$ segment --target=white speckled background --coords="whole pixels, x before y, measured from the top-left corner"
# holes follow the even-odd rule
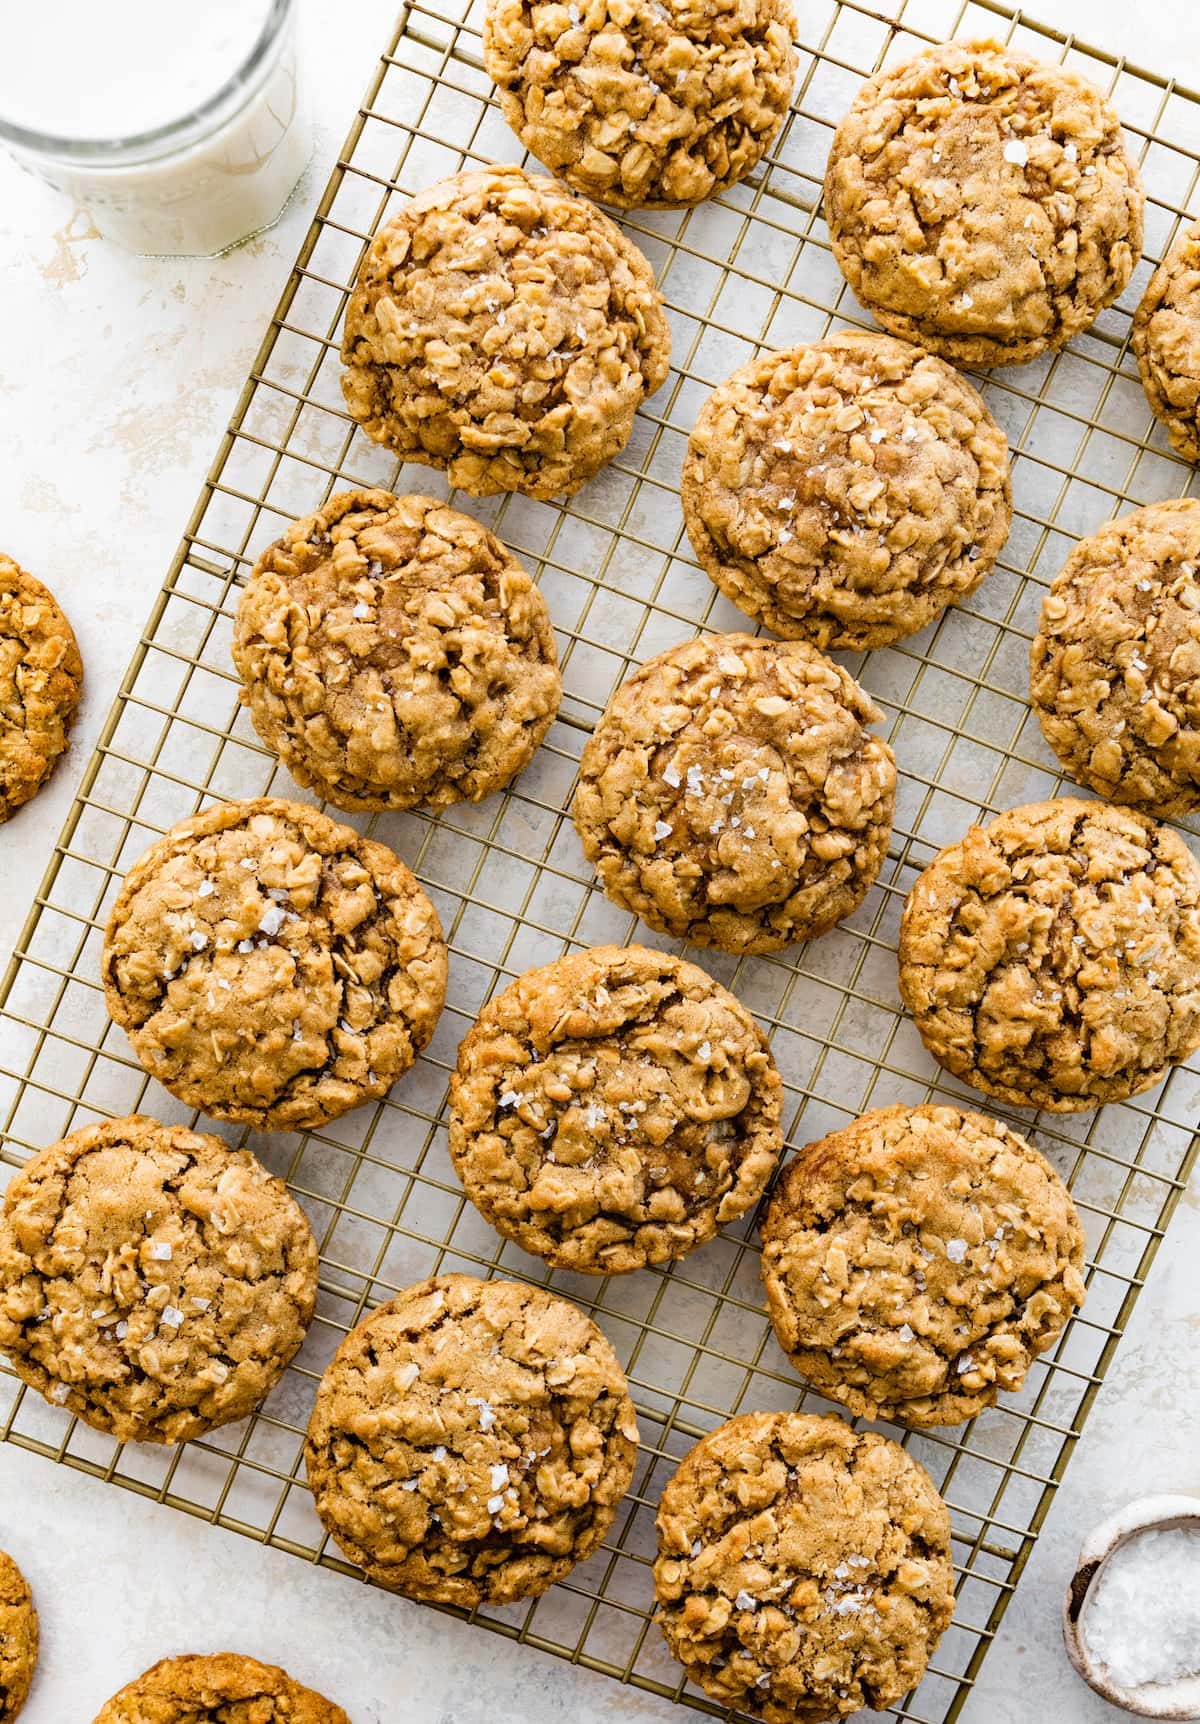
[[[346,126],[395,13],[388,0],[300,0],[318,137],[316,156],[285,220],[269,235],[220,262],[155,262],[131,258],[97,238],[87,216],[0,159],[0,544],[58,592],[78,631],[87,669],[87,694],[70,759],[38,801],[0,831],[0,955],[7,954],[46,863],[74,787],[158,587]],[[153,1505],[7,1447],[0,1447],[0,1544],[17,1555],[39,1596],[43,1659],[26,1724],[86,1724],[109,1694],[159,1655],[232,1647],[283,1663],[345,1706],[355,1724],[418,1720],[423,1724],[549,1724],[553,1716],[662,1721],[687,1712]],[[1083,1529],[1137,1492],[1200,1489],[1200,1198],[1187,1194],[965,1716],[969,1724],[1026,1724],[1031,1719],[1092,1724],[1117,1716],[1073,1677],[1060,1647],[1059,1600]],[[1042,21],[1200,86],[1200,35],[1177,0],[1145,0],[1135,13],[1119,0],[1042,0],[1033,9]]]

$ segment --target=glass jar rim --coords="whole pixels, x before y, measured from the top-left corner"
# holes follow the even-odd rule
[[[249,53],[212,95],[174,119],[142,132],[97,139],[63,136],[19,125],[0,116],[0,141],[32,154],[100,168],[121,166],[168,155],[217,131],[230,116],[231,99],[242,93],[263,70],[293,10],[295,0],[270,0],[263,26]]]

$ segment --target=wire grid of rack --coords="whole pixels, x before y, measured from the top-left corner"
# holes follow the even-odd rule
[[[706,390],[755,353],[865,321],[833,265],[819,211],[820,180],[832,128],[864,75],[929,39],[995,33],[1080,68],[1114,94],[1147,177],[1149,260],[1168,244],[1200,179],[1200,98],[980,0],[907,0],[889,17],[849,0],[799,0],[801,65],[792,112],[774,151],[752,180],[693,212],[633,215],[624,222],[657,266],[674,329],[674,368],[621,457],[567,505],[455,499],[492,525],[537,575],[558,628],[566,691],[561,716],[535,760],[506,795],[444,813],[359,819],[413,864],[444,918],[452,953],[448,1004],[430,1051],[387,1100],[310,1134],[223,1133],[252,1146],[304,1202],[323,1250],[318,1317],[301,1355],[254,1418],[175,1451],[115,1446],[0,1373],[0,1434],[7,1440],[302,1557],[342,1567],[313,1514],[300,1461],[303,1430],[319,1375],[341,1337],[369,1306],[439,1268],[547,1280],[598,1316],[630,1375],[643,1438],[638,1473],[604,1549],[538,1602],[476,1613],[478,1620],[515,1639],[709,1712],[719,1711],[682,1680],[650,1622],[654,1506],[665,1478],[696,1436],[738,1410],[820,1405],[787,1368],[764,1319],[749,1219],[672,1269],[598,1281],[556,1274],[499,1241],[464,1200],[445,1150],[445,1080],[459,1040],[488,995],[522,970],[580,945],[647,936],[598,894],[567,815],[580,748],[609,694],[638,661],[696,631],[744,626],[690,559],[676,490],[685,438]],[[356,430],[340,403],[336,337],[348,290],[366,239],[402,196],[467,163],[519,159],[482,69],[476,0],[406,6],[337,165],[75,803],[5,981],[0,1102],[3,1162],[13,1165],[93,1117],[143,1109],[168,1119],[194,1118],[146,1078],[106,1015],[97,981],[101,928],[125,867],[166,827],[212,799],[296,791],[240,714],[228,646],[239,581],[286,520],[351,483],[445,491],[436,474],[397,465]],[[1192,477],[1153,428],[1127,349],[1130,312],[1152,264],[1145,260],[1123,301],[1064,354],[979,380],[1015,451],[1016,520],[1003,560],[973,597],[917,638],[848,662],[884,707],[902,775],[894,837],[880,882],[850,921],[813,945],[750,961],[699,954],[767,1026],[786,1087],[789,1141],[802,1143],[873,1105],[967,1094],[934,1068],[897,1003],[894,948],[901,903],[918,870],[976,816],[1056,792],[1061,783],[1026,704],[1026,652],[1044,587],[1077,537],[1128,505],[1186,491]],[[953,1516],[958,1612],[919,1691],[887,1716],[929,1724],[957,1718],[1012,1592],[1194,1159],[1200,1067],[1180,1068],[1156,1092],[1089,1117],[1034,1120],[1033,1138],[1069,1180],[1089,1233],[1089,1302],[1019,1394],[965,1428],[904,1437],[948,1498]]]

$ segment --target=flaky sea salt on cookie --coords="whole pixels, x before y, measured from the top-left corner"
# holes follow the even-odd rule
[[[431,1038],[446,995],[447,955],[436,910],[411,872],[389,849],[306,805],[278,798],[216,804],[169,829],[130,869],[110,913],[100,960],[107,1006],[146,1070],[180,1099],[216,1117],[276,1130],[316,1126],[386,1093]]]
[[[790,102],[796,69],[795,20],[789,0],[657,0],[654,5],[612,0],[489,0],[483,35],[486,68],[498,87],[502,112],[526,148],[576,190],[599,201],[623,208],[688,206],[726,189],[754,169],[781,127]]]
[[[1008,1105],[1073,1112],[1123,1100],[1153,1086],[1200,1047],[1200,866],[1177,833],[1134,811],[1071,797],[1009,810],[940,852],[919,877],[905,904],[899,940],[899,989],[928,1050],[953,1074]]]
[[[498,1231],[556,1267],[594,1274],[620,1273],[682,1257],[751,1208],[766,1186],[781,1147],[781,1082],[763,1034],[741,1002],[697,966],[641,946],[606,947],[570,955],[528,972],[487,1003],[462,1045],[451,1083],[450,1152],[469,1197]]]
[[[808,345],[759,357],[720,384],[700,410],[684,464],[681,494],[688,533],[700,562],[721,591],[744,611],[785,638],[805,639],[824,649],[856,650],[890,643],[925,627],[948,605],[969,595],[995,563],[1012,523],[1007,440],[975,389],[946,362],[886,335],[844,331]]]
[[[913,1426],[959,1424],[1021,1386],[1032,1359],[1052,1345],[1083,1298],[1084,1235],[1070,1193],[1049,1163],[1014,1131],[979,1114],[948,1106],[892,1107],[870,1112],[843,1129],[798,1150],[774,1190],[762,1224],[762,1272],[776,1337],[798,1370],[823,1393],[865,1419],[892,1418]]]
[[[431,497],[362,490],[338,494],[260,555],[239,602],[232,653],[243,682],[242,698],[260,735],[301,782],[341,809],[445,807],[461,799],[480,800],[505,785],[528,763],[554,718],[562,695],[554,633],[544,600],[528,573],[492,534],[469,516]]]
[[[1180,817],[1200,809],[1200,499],[1172,499],[1154,503],[1107,523],[1076,546],[1044,599],[1038,632],[1031,649],[1030,698],[1044,734],[1068,773],[1108,800],[1164,817]]]
[[[375,1581],[422,1600],[474,1608],[538,1596],[599,1546],[632,1479],[638,1432],[624,1376],[609,1342],[582,1310],[539,1287],[449,1273],[414,1285],[368,1315],[343,1341],[321,1381],[304,1454],[317,1513],[336,1543]]]
[[[895,793],[895,765],[890,747],[866,728],[883,716],[850,675],[807,644],[724,634],[685,642],[646,662],[615,694],[583,752],[573,814],[579,837],[607,895],[657,929],[693,943],[741,953],[772,951],[825,932],[857,907],[875,880],[887,852]]]
[[[342,382],[347,408],[368,435],[406,460],[444,469],[451,483],[477,496],[516,490],[541,499],[573,492],[625,447],[638,407],[665,381],[671,338],[651,266],[640,250],[608,217],[554,179],[530,176],[518,167],[492,167],[453,175],[415,196],[377,233],[365,255],[346,314]]]
[[[793,1413],[750,1413],[730,1420],[694,1445],[664,1489],[657,1517],[658,1555],[654,1567],[657,1621],[673,1654],[713,1701],[777,1724],[822,1724],[868,1707],[883,1711],[918,1683],[955,1607],[949,1514],[927,1473],[896,1443],[873,1432],[854,1432],[843,1419]]]
[[[993,41],[942,44],[879,72],[864,84],[835,134],[825,178],[825,210],[835,257],[859,300],[890,331],[959,364],[977,366],[1024,363],[1080,334],[1125,289],[1141,251],[1144,200],[1139,171],[1124,142],[1117,113],[1101,92],[1077,74]]]

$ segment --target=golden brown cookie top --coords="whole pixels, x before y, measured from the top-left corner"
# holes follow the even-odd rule
[[[37,1663],[39,1644],[38,1619],[28,1584],[14,1560],[6,1552],[0,1551],[0,1724],[13,1724],[25,1703]]]
[[[689,536],[702,566],[731,601],[783,637],[805,639],[823,649],[860,649],[882,645],[917,631],[973,590],[995,562],[1012,524],[1007,440],[975,389],[946,362],[889,336],[843,331],[814,343],[758,357],[717,387],[699,413],[683,469],[682,500]]]
[[[1131,342],[1149,404],[1157,418],[1165,424],[1172,447],[1190,462],[1200,461],[1200,220],[1183,228],[1149,282],[1134,316]]]
[[[68,734],[81,695],[83,668],[75,636],[65,615],[47,588],[0,552],[0,824],[37,792],[68,745]]]
[[[105,1703],[93,1724],[350,1724],[343,1709],[292,1679],[285,1671],[239,1654],[227,1653],[206,1656],[196,1655],[163,1659]]]
[[[87,1423],[127,1441],[182,1442],[248,1414],[269,1391],[301,1345],[314,1312],[318,1267],[317,1249],[308,1222],[281,1179],[272,1178],[249,1151],[231,1152],[220,1139],[136,1115],[83,1128],[32,1157],[7,1187],[0,1227],[0,1346],[25,1382]]]
[[[489,0],[483,36],[485,64],[497,87],[505,119],[531,153],[580,193],[620,208],[687,206],[725,190],[754,168],[780,128],[790,102],[796,69],[795,18],[789,0],[662,0],[653,5],[614,0]]]
[[[890,747],[864,728],[883,716],[850,675],[807,644],[724,634],[685,642],[648,661],[617,691],[584,749],[573,813],[580,839],[607,895],[656,928],[693,943],[738,952],[765,952],[822,933],[852,911],[867,893],[887,853],[896,772]]]
[[[344,1340],[322,1380],[308,1433],[305,1462],[318,1514],[343,1551],[376,1581],[420,1599],[473,1607],[538,1595],[599,1545],[631,1480],[638,1432],[623,1373],[606,1338],[582,1310],[540,1288],[449,1273],[415,1285],[371,1313]]]
[[[1084,1238],[1075,1206],[1058,1173],[1022,1137],[998,1122],[950,1105],[878,1109],[799,1151],[775,1188],[762,1225],[762,1271],[776,1336],[798,1370],[823,1393],[863,1418],[894,1418],[915,1426],[959,1424],[993,1403],[999,1391],[1019,1390],[1032,1359],[1052,1345],[1083,1298]]]
[[[1140,174],[1123,141],[1118,114],[1102,93],[1077,74],[993,41],[942,44],[879,72],[864,84],[835,134],[825,179],[825,207],[835,256],[857,297],[887,329],[962,365],[1025,363],[1081,332],[1123,291],[1141,252],[1143,201]]]
[[[654,1569],[658,1621],[672,1651],[710,1698],[778,1724],[813,1724],[869,1707],[884,1710],[917,1683],[955,1608],[949,1514],[926,1472],[897,1444],[873,1432],[855,1432],[839,1417],[753,1412],[733,1419],[696,1443],[665,1488],[657,1517],[659,1554]]]
[[[1005,812],[940,853],[917,880],[904,907],[899,948],[901,994],[927,1047],[945,1067],[981,1091],[1014,1106],[1077,1112],[1127,1098],[1152,1086],[1200,1046],[1200,866],[1177,834],[1134,811],[1068,797]]]
[[[1174,499],[1151,504],[1106,524],[1076,546],[1043,602],[1040,627],[1032,648],[1030,697],[1046,737],[1069,774],[1109,800],[1164,817],[1185,815],[1200,805],[1200,500]]]
[[[417,195],[375,236],[364,259],[346,315],[343,388],[348,408],[370,437],[406,459],[445,469],[451,483],[477,496],[516,490],[542,499],[574,491],[626,445],[638,406],[665,380],[671,339],[650,264],[634,244],[606,216],[557,181],[512,167],[493,167],[456,174]]]
[[[267,798],[215,805],[172,828],[130,868],[109,919],[101,958],[107,1005],[147,1070],[178,1097],[215,1117],[277,1129],[318,1125],[386,1092],[429,1040],[443,1004],[448,960],[436,911],[409,870],[390,850],[301,803]]]
[[[239,602],[233,649],[246,703],[260,735],[299,780],[342,809],[442,807],[463,799],[480,800],[509,781],[529,761],[556,713],[561,694],[554,634],[543,598],[527,573],[494,536],[470,517],[431,497],[359,489],[337,495],[261,554]]]
[[[697,966],[644,947],[607,947],[573,954],[526,973],[488,1003],[463,1043],[451,1082],[450,1151],[468,1195],[498,1231],[556,1267],[596,1274],[622,1272],[684,1256],[754,1205],[772,1172],[781,1146],[781,1083],[764,1037],[748,1010]]]

